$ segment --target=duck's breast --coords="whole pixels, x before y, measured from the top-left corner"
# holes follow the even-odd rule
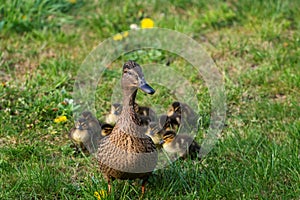
[[[98,149],[98,160],[102,163],[109,167],[120,171],[134,173],[141,173],[153,171],[156,165],[157,159],[157,154],[155,146],[150,138],[146,136],[144,137],[135,137],[132,135],[121,132],[114,129],[112,133],[107,137],[102,139]]]

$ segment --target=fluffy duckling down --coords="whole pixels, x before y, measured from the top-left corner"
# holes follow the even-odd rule
[[[200,146],[192,137],[188,135],[181,134],[175,135],[177,134],[173,131],[164,131],[166,132],[162,135],[162,139],[160,143],[163,147],[164,150],[169,153],[176,156],[177,155],[181,158],[186,160],[189,156],[192,160],[196,159],[200,159],[200,151],[201,147]]]

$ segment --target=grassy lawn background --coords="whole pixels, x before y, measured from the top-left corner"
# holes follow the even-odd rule
[[[73,86],[80,64],[93,48],[106,38],[129,29],[130,24],[139,24],[142,18],[149,17],[153,19],[157,27],[173,29],[186,34],[200,43],[213,58],[218,68],[224,76],[227,99],[227,111],[226,126],[218,143],[202,162],[196,164],[191,161],[176,163],[154,173],[147,187],[144,199],[300,199],[300,87],[300,24],[299,1],[233,1],[193,1],[189,3],[182,1],[141,2],[89,1],[24,1],[8,0],[0,3],[0,121],[0,199],[97,199],[93,196],[95,191],[107,190],[107,185],[98,171],[96,162],[93,158],[75,154],[67,137],[67,133],[73,125],[72,106],[63,104],[64,98],[72,98]],[[110,92],[113,86],[118,80],[121,65],[129,57],[125,55],[112,64],[106,80],[98,86],[96,98],[97,116],[101,120],[110,107]],[[210,114],[210,99],[201,77],[190,75],[188,79],[196,88],[202,120],[201,133],[208,126]],[[114,181],[114,194],[107,199],[137,199],[140,195],[140,186],[133,181]],[[162,56],[153,58],[146,51],[135,59],[141,64],[154,62],[165,65],[172,56],[170,67],[184,73],[186,64],[184,60],[164,52]],[[68,119],[66,123],[54,123],[54,119],[61,115],[66,115]],[[169,103],[172,99],[162,93],[160,97],[156,96],[153,101],[158,102],[164,97]]]

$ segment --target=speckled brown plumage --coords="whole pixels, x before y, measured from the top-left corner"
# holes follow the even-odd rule
[[[145,135],[146,127],[143,126],[134,109],[136,93],[138,88],[142,89],[145,93],[153,94],[154,90],[146,83],[140,66],[132,61],[128,61],[123,67],[122,83],[123,97],[123,106],[121,114],[117,122],[110,135],[109,135],[101,140],[98,149],[97,157],[100,170],[105,178],[108,182],[109,190],[110,192],[110,180],[117,179],[125,180],[126,179],[134,179],[139,178],[143,180],[142,189],[142,193],[144,193],[144,186],[148,178],[155,168],[157,161],[157,154],[155,146],[151,139]]]

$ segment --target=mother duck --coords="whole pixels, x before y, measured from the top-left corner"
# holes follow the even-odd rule
[[[150,94],[154,94],[155,90],[146,83],[141,67],[136,63],[132,61],[128,61],[123,66],[123,70],[121,83],[123,94],[123,108],[117,122],[110,135],[100,140],[98,148],[97,157],[100,170],[108,183],[108,192],[111,192],[111,182],[115,179],[128,180],[136,179],[138,178],[143,180],[142,185],[142,194],[145,190],[145,185],[149,177],[155,168],[157,163],[157,153],[156,148],[151,138],[145,135],[146,127],[143,127],[141,121],[135,111],[134,104],[135,106],[135,100],[138,88],[144,92]]]

